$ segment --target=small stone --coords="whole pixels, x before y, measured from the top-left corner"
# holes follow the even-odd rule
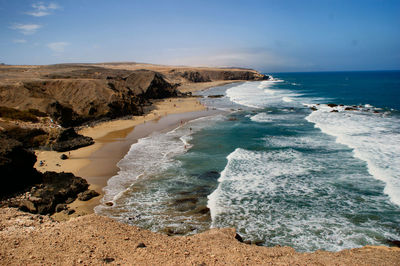
[[[62,154],[60,157],[60,159],[64,160],[68,159],[68,156],[66,154]]]
[[[113,206],[114,205],[113,202],[106,202],[105,205],[108,206]]]
[[[131,239],[129,237],[125,237],[124,240],[126,240],[126,241]]]
[[[68,215],[70,215],[76,212],[75,211],[74,209],[67,209],[62,212]]]
[[[243,238],[237,233],[236,232],[235,239],[237,240],[242,243],[243,243]]]
[[[140,242],[137,246],[137,248],[144,248],[147,246],[145,244],[141,242],[141,244]]]
[[[116,259],[109,257],[107,257],[102,260],[106,263],[110,263],[114,261]]]

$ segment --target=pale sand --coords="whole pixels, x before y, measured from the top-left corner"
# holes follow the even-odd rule
[[[179,121],[186,120],[205,115],[195,113],[206,109],[196,98],[169,98],[155,103],[156,109],[144,116],[135,116],[131,119],[121,120],[123,119],[100,123],[93,127],[88,127],[79,131],[80,134],[92,137],[96,144],[68,152],[44,151],[36,151],[37,159],[35,167],[40,171],[70,172],[87,180],[91,188],[102,194],[102,189],[106,184],[107,180],[118,171],[116,164],[126,153],[131,145],[139,138],[144,137],[155,131],[160,131],[167,128],[179,125]],[[93,208],[99,204],[100,196],[85,202],[77,200],[69,206],[77,211],[71,216],[79,216],[93,212]],[[63,220],[67,218],[64,214],[58,213],[53,216],[59,220]],[[127,137],[138,125],[143,125],[136,131],[140,131],[127,139]],[[68,155],[70,159],[64,160],[59,159],[62,154]],[[180,117],[172,114],[187,114]],[[164,119],[164,117],[172,115],[171,119]],[[44,162],[44,166],[40,166],[40,161]],[[160,123],[161,120],[165,122]]]

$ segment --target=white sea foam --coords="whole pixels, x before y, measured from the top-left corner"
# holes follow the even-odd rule
[[[357,202],[352,199],[352,191],[346,192],[337,187],[338,183],[342,182],[351,186],[363,186],[371,180],[362,175],[358,175],[353,172],[350,178],[348,170],[350,165],[356,168],[359,161],[351,157],[348,149],[340,151],[333,156],[319,156],[313,153],[301,153],[290,148],[267,151],[251,151],[238,148],[227,157],[228,162],[219,179],[217,189],[208,196],[208,205],[210,209],[212,220],[212,227],[235,227],[241,235],[250,240],[262,240],[271,245],[277,244],[294,246],[297,250],[306,251],[321,249],[336,251],[348,248],[360,247],[367,244],[379,244],[374,235],[378,234],[391,238],[397,238],[396,234],[388,231],[383,227],[374,225],[376,221],[367,219],[361,223],[351,221],[350,217],[358,214],[360,206],[378,204],[382,198],[372,198],[367,195],[359,195]],[[302,147],[310,145],[323,150],[331,150],[331,145],[342,146],[333,142],[324,147],[325,140],[304,139],[299,142]],[[291,137],[286,140],[281,136],[281,142],[290,143]],[[345,156],[349,156],[349,160],[343,161]],[[326,169],[331,169],[331,173]]]
[[[319,105],[317,111],[312,112],[306,119],[311,122],[323,132],[336,137],[337,142],[346,145],[354,150],[354,156],[366,162],[367,164],[369,173],[377,179],[384,181],[386,185],[384,191],[390,198],[393,203],[400,205],[400,121],[398,117],[381,115],[370,112],[354,111],[343,111],[345,107],[337,107],[338,112],[331,112],[332,108],[325,105]],[[371,108],[373,106],[367,105],[365,107]]]
[[[139,139],[138,142],[132,145],[129,151],[121,161],[117,165],[120,170],[117,175],[108,180],[107,185],[104,189],[105,194],[101,203],[110,202],[114,202],[114,207],[119,198],[129,189],[131,185],[141,178],[146,178],[167,170],[170,167],[176,165],[177,161],[173,160],[174,157],[187,151],[190,146],[191,134],[207,126],[211,126],[215,122],[224,119],[220,114],[212,117],[205,117],[194,120],[167,133],[155,133],[145,138]],[[111,207],[100,205],[95,208],[96,213]]]
[[[251,120],[255,122],[265,122],[263,123],[273,122],[274,120],[272,115],[268,115],[267,113],[258,113],[258,114],[251,116],[250,117]]]
[[[286,97],[286,96],[281,99],[285,102],[293,102],[293,101],[290,97]]]
[[[227,157],[228,161],[218,180],[219,186],[213,193],[208,196],[208,204],[213,222],[213,226],[216,226],[215,221],[216,216],[221,214],[232,207],[247,208],[246,203],[241,206],[236,206],[238,202],[248,199],[248,194],[253,194],[255,200],[261,195],[265,193],[270,195],[276,193],[286,186],[286,182],[282,183],[280,177],[285,176],[289,176],[293,177],[297,175],[304,174],[312,168],[311,163],[302,157],[300,153],[293,150],[266,152],[254,152],[238,148]],[[285,188],[286,193],[293,194],[309,192],[307,186],[303,186],[299,183],[293,183],[293,186]]]
[[[273,122],[277,125],[292,126],[297,126],[302,122],[301,118],[304,115],[300,114],[296,114],[292,112],[294,111],[290,109],[283,109],[281,110],[287,113],[285,113],[275,114],[277,113],[262,112],[248,117],[254,122],[263,123],[269,123]]]
[[[295,98],[301,96],[301,94],[292,91],[275,89],[273,85],[277,83],[282,82],[282,80],[267,80],[269,81],[255,82],[247,82],[237,86],[227,89],[226,94],[230,100],[238,104],[246,106],[253,108],[263,108],[268,106],[272,106],[283,103],[281,102],[292,103]]]

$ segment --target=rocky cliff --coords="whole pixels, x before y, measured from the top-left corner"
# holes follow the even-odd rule
[[[105,118],[114,118],[127,115],[138,115],[143,113],[147,106],[151,105],[151,100],[182,95],[178,89],[181,84],[205,82],[224,80],[261,80],[269,78],[253,70],[243,69],[191,68],[156,67],[152,65],[145,65],[149,70],[134,68],[121,69],[109,67],[114,65],[105,65],[105,67],[94,65],[72,64],[60,64],[62,65],[38,66],[0,66],[0,106],[15,108],[19,110],[36,110],[50,115],[54,121],[64,127],[76,126],[88,121],[97,120]]]
[[[41,181],[41,176],[33,167],[36,161],[36,157],[34,153],[24,148],[21,142],[9,138],[0,132],[0,171],[1,175],[0,196],[9,195],[17,191],[23,190],[25,188]]]
[[[177,95],[176,85],[168,83],[162,75],[153,71],[143,70],[128,71],[112,70],[96,67],[75,68],[65,67],[47,70],[44,75],[38,70],[35,78],[27,78],[10,83],[0,85],[0,105],[16,108],[21,110],[36,109],[49,114],[53,119],[64,127],[75,126],[87,121],[100,119],[105,117],[112,118],[127,115],[135,115],[142,114],[145,106],[150,104],[151,99],[165,98]]]

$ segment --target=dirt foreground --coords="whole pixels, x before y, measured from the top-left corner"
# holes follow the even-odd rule
[[[111,219],[93,214],[71,219],[65,222],[57,222],[46,216],[35,215],[21,212],[15,209],[3,208],[0,212],[0,260],[2,265],[46,265],[50,264],[63,265],[102,265],[106,264],[121,265],[318,265],[400,265],[400,248],[376,247],[367,246],[359,249],[347,250],[335,253],[323,251],[317,251],[313,253],[298,253],[290,247],[275,247],[269,248],[241,243],[235,238],[235,229],[213,229],[194,236],[184,237],[172,237],[152,232],[117,222]]]

